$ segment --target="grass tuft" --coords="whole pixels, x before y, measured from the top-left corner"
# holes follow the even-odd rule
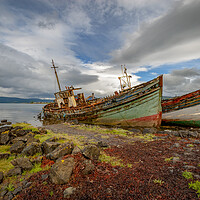
[[[193,183],[192,182],[188,184],[189,186],[189,188],[191,188],[195,190],[196,190],[197,195],[198,195],[199,198],[200,196],[200,181],[197,181]]]
[[[132,164],[124,164],[122,160],[116,157],[112,157],[108,155],[104,152],[102,152],[99,158],[99,159],[101,162],[105,162],[111,164],[113,166],[127,167],[132,168]]]
[[[52,191],[49,192],[49,193],[51,197],[53,196],[54,192]]]
[[[110,129],[101,127],[96,125],[86,125],[82,124],[84,125],[69,125],[72,127],[83,130],[92,131],[103,134],[111,134],[124,136],[128,136],[129,133],[131,133],[127,130],[119,128],[114,128]]]
[[[0,162],[0,171],[3,171],[5,173],[9,171],[11,169],[15,167],[9,162],[15,158],[14,156],[11,156],[7,159],[1,159]]]
[[[102,152],[99,158],[100,161],[103,162],[109,163],[113,166],[118,166],[125,167],[125,166],[122,161],[122,160],[115,157],[112,157],[108,155],[103,152],[103,154]]]
[[[193,175],[192,172],[188,172],[187,170],[183,172],[182,175],[184,178],[189,179],[193,179]]]
[[[11,183],[9,183],[6,188],[8,191],[14,191],[15,189],[14,185]]]
[[[35,138],[40,140],[41,143],[47,140],[47,139],[54,138],[63,138],[65,139],[61,139],[56,142],[58,142],[62,143],[69,142],[73,142],[75,146],[76,146],[76,145],[80,147],[81,146],[83,146],[84,141],[80,140],[85,137],[83,136],[78,136],[80,135],[75,136],[71,136],[66,133],[54,133],[53,131],[49,130],[47,130],[47,134],[41,135],[39,134],[35,135]]]
[[[141,134],[134,137],[137,138],[148,141],[152,141],[156,139],[153,138],[157,137],[153,134],[144,134],[146,135]]]
[[[41,184],[45,185],[49,184],[45,181]]]
[[[169,157],[171,158],[165,158],[165,161],[168,162],[173,160],[173,157]]]
[[[12,124],[12,127],[16,128],[14,127],[19,126],[23,127],[23,130],[30,130],[35,131],[39,131],[38,128],[35,127],[30,124],[26,123],[14,123],[16,124]]]
[[[160,184],[160,185],[164,184],[164,181],[157,179],[156,178],[153,182],[156,184]]]
[[[25,171],[21,174],[24,175],[31,175],[38,172],[47,170],[51,167],[47,166],[44,168],[41,167],[41,163],[37,163],[33,165],[35,166],[29,171]]]
[[[0,145],[0,153],[10,153],[10,149],[11,145]]]

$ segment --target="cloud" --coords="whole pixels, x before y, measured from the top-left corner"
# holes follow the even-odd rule
[[[0,33],[3,43],[20,51],[30,55],[37,59],[41,59],[47,61],[47,59],[55,58],[61,62],[68,60],[75,62],[79,62],[77,57],[87,62],[89,60],[96,62],[97,61],[106,61],[109,57],[109,52],[120,47],[126,35],[125,33],[131,32],[137,29],[138,15],[141,23],[149,18],[156,17],[165,12],[171,5],[174,0],[163,0],[162,5],[158,4],[158,0],[154,0],[148,1],[146,0],[130,2],[125,0],[89,0],[65,1],[35,0],[37,1],[29,0],[29,4],[24,0],[20,0],[17,2],[13,0],[1,2],[0,15],[1,20],[0,27]]]
[[[55,84],[55,76],[50,64],[43,61],[39,61],[28,55],[24,53],[18,51],[10,47],[0,44],[0,64],[1,62],[0,69],[1,73],[0,74],[0,96],[28,97],[43,97],[41,98],[49,97],[53,97],[53,93],[56,91]],[[91,75],[85,74],[81,72],[77,69],[70,68],[66,66],[61,66],[61,73],[59,73],[62,85],[66,85],[66,81],[68,85],[75,84],[80,86],[89,84],[98,80],[98,75]]]
[[[48,80],[50,74],[46,71],[48,64],[46,63],[37,61],[33,59],[33,58],[26,54],[4,45],[0,44],[0,64],[1,62],[0,68],[1,72],[0,77],[0,88],[1,86],[0,95],[3,96],[14,96],[23,97],[34,96],[35,94],[47,92],[51,92],[51,90],[47,88],[49,83]]]
[[[185,68],[178,70],[174,70],[169,74],[165,74],[164,77],[164,95],[170,96],[181,95],[186,94],[192,91],[195,91],[199,89],[200,79],[200,69],[196,68]]]
[[[173,70],[171,74],[172,74],[172,76],[187,77],[191,77],[200,76],[200,70],[195,68],[183,68],[185,69],[177,70]]]
[[[124,38],[126,38],[128,33],[132,33],[134,31],[138,29],[138,24],[147,20],[157,17],[161,14],[165,13],[173,4],[174,0],[163,0],[161,5],[158,0],[144,1],[135,1],[113,0],[82,0],[80,1],[66,1],[51,2],[53,7],[59,10],[59,14],[62,18],[62,21],[72,29],[73,29],[73,43],[70,49],[75,52],[75,56],[85,61],[85,62],[89,61],[98,62],[107,61],[110,57],[109,53],[123,44]],[[139,22],[137,21],[139,16]],[[136,3],[129,3],[134,2]]]
[[[21,0],[18,2],[12,1],[12,3],[5,1],[1,2],[0,11],[0,29],[0,34],[1,38],[0,42],[17,50],[27,54],[36,59],[41,60],[48,62],[53,58],[60,61],[60,62],[68,60],[70,64],[70,62],[78,62],[74,55],[74,52],[70,50],[70,46],[73,42],[74,38],[74,32],[73,27],[71,27],[62,20],[59,15],[59,12],[52,7],[50,3],[46,3],[39,0],[35,1],[30,0],[28,5],[25,0]]]
[[[63,83],[64,82],[68,84],[66,85],[76,85],[78,86],[90,84],[94,82],[98,81],[98,76],[96,75],[91,75],[85,74],[80,71],[76,69],[71,69],[67,71],[65,71],[63,72],[60,77]]]
[[[47,22],[42,21],[38,22],[38,27],[46,29],[46,28],[50,30],[50,29],[54,29],[55,28],[55,24],[52,22]]]
[[[72,85],[83,88],[87,95],[95,92],[96,96],[104,96],[110,94],[119,89],[119,82],[118,77],[121,73],[120,64],[128,64],[128,73],[144,72],[148,70],[147,64],[155,66],[165,62],[174,62],[178,60],[184,60],[196,57],[198,51],[194,52],[199,44],[197,33],[200,28],[193,29],[191,17],[195,14],[199,4],[192,1],[185,4],[180,4],[181,1],[171,0],[162,0],[162,4],[157,0],[136,0],[132,1],[124,0],[70,0],[66,1],[62,0],[57,1],[47,0],[20,0],[16,2],[15,0],[4,0],[0,2],[0,60],[1,66],[0,95],[9,96],[28,97],[51,97],[56,90],[56,84],[53,70],[51,68],[51,59],[54,59],[56,66],[59,66],[58,73],[62,87]],[[113,63],[109,61],[111,55],[108,53],[119,48],[124,44],[124,40],[126,40],[126,45],[113,53]],[[133,83],[135,85],[140,83],[138,76],[133,75]],[[199,21],[197,21],[195,25],[199,25]],[[139,68],[133,68],[138,64]],[[188,35],[191,34],[190,41]],[[185,26],[182,21],[185,20]],[[170,31],[166,28],[169,27]]]
[[[118,70],[113,70],[113,66],[108,63],[104,63],[98,62],[94,63],[94,62],[90,64],[84,64],[84,73],[86,73],[90,75],[97,75],[99,80],[88,85],[83,86],[83,90],[88,94],[91,94],[91,92],[96,93],[94,94],[98,97],[101,97],[111,95],[115,92],[113,91],[118,91],[120,88],[120,83],[118,77],[122,75],[121,69],[120,66],[116,69]],[[131,78],[132,86],[137,85],[141,83],[139,80],[140,77],[136,76],[137,75],[132,75],[132,80]],[[128,69],[128,74],[130,74],[130,72]]]
[[[162,17],[149,24],[145,24],[142,28],[140,32],[132,34],[128,39],[125,44],[122,48],[112,52],[112,61],[115,63],[129,63],[135,66],[149,65],[153,66],[157,66],[168,63],[173,63],[186,61],[192,59],[199,58],[200,38],[199,31],[200,33],[200,20],[199,22],[200,14],[200,1],[196,0],[191,0],[190,3],[184,3],[181,1],[177,3],[174,9],[173,9]]]

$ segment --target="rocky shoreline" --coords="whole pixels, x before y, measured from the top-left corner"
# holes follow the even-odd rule
[[[17,126],[13,128],[12,126],[4,126],[0,128],[0,145],[11,145],[10,149],[10,153],[0,153],[0,159],[7,159],[14,154],[15,158],[10,162],[14,167],[4,174],[1,170],[0,173],[0,183],[2,183],[4,178],[9,177],[15,176],[22,175],[23,171],[31,170],[34,166],[34,164],[41,163],[43,159],[51,161],[54,163],[52,166],[48,175],[46,175],[50,177],[52,183],[59,184],[64,184],[68,182],[72,174],[72,172],[76,164],[77,164],[74,155],[78,155],[82,157],[82,163],[84,168],[81,172],[85,175],[90,174],[94,170],[94,166],[92,163],[93,160],[97,160],[100,154],[100,148],[95,145],[89,145],[85,146],[83,150],[81,150],[71,142],[62,143],[56,142],[64,138],[56,138],[56,137],[45,140],[42,144],[39,140],[33,137],[37,134],[44,135],[48,132],[43,128],[39,128],[39,131],[25,130],[24,131],[23,127]],[[18,186],[12,191],[8,191],[7,186],[2,186],[0,197],[4,199],[12,199],[19,193],[24,189],[31,186],[31,182],[25,181],[22,185]],[[76,188],[67,188],[64,192],[64,197],[69,196]],[[2,124],[5,125],[11,125],[11,123],[3,119]],[[29,158],[37,154],[41,154],[33,159]],[[64,158],[62,157],[68,155],[69,156]]]
[[[191,185],[200,183],[200,129],[194,128],[161,127],[161,129],[151,128],[142,128],[127,130],[114,129],[97,127],[97,129],[90,131],[86,126],[67,124],[50,125],[36,129],[34,127],[26,128],[22,126],[12,126],[10,122],[3,120],[0,129],[0,148],[8,147],[6,152],[0,152],[0,161],[10,160],[11,167],[4,172],[0,170],[0,199],[105,199],[148,199],[176,199],[175,196],[180,196],[180,199],[198,199],[199,192]],[[192,175],[189,179],[184,178],[184,173]],[[36,167],[41,168],[36,172]],[[30,176],[23,175],[30,173]]]

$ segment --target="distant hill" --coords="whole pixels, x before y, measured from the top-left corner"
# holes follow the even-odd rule
[[[48,102],[53,102],[53,100],[49,100],[34,98],[25,99],[25,98],[8,97],[7,97],[0,97],[0,103],[34,103],[45,102],[50,103]]]

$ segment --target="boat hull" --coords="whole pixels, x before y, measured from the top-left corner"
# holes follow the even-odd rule
[[[162,121],[163,125],[183,126],[196,127],[200,127],[200,105],[196,105],[191,107],[190,107],[166,113],[163,113],[163,117]]]
[[[163,125],[170,125],[185,126],[196,127],[200,127],[200,90],[197,90],[197,91],[178,97],[162,101],[162,106],[163,114],[162,121]]]
[[[85,120],[84,123],[102,124],[107,125],[127,126],[130,127],[140,126],[149,127],[155,127],[160,126],[161,122],[161,100],[159,101],[160,96],[160,92],[159,90],[155,91],[155,92],[125,104],[120,105],[107,110],[101,111],[98,113],[98,117],[94,119]]]
[[[162,76],[161,76],[153,80],[122,92],[122,93],[116,96],[111,97],[107,100],[102,103],[89,106],[89,107],[69,109],[48,109],[44,107],[43,111],[45,118],[52,118],[68,120],[78,120],[79,122],[91,124],[106,125],[126,127],[134,127],[138,126],[149,127],[156,127],[160,126],[162,117],[161,97],[162,95]]]

